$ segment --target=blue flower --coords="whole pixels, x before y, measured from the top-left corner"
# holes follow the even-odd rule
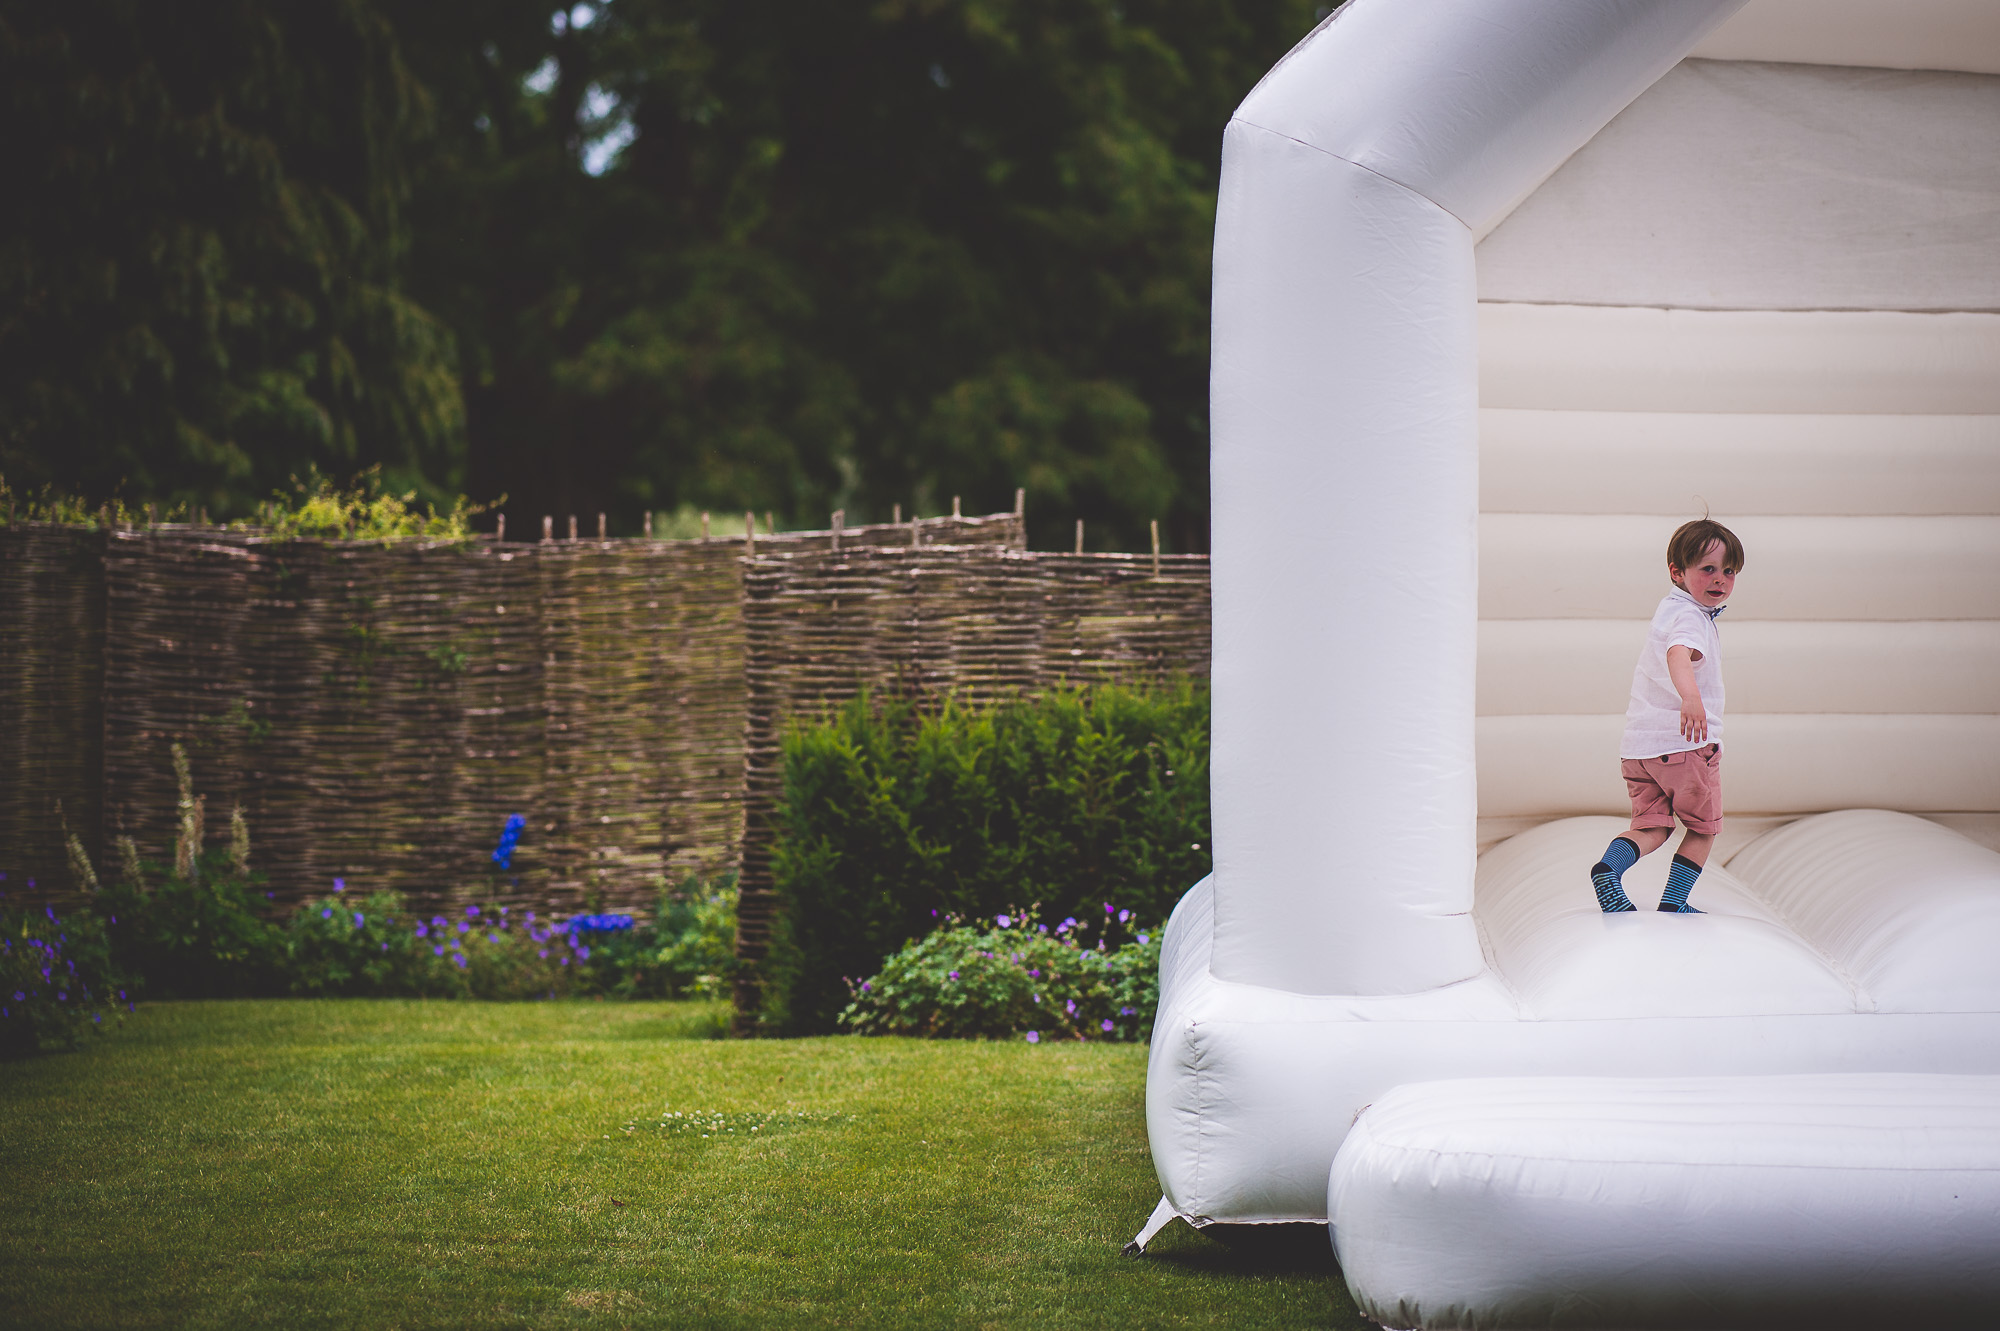
[[[497,846],[492,855],[493,862],[503,871],[511,870],[511,859],[525,826],[525,818],[517,813],[509,816],[506,821]]]

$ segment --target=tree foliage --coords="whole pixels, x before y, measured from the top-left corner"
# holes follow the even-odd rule
[[[1316,17],[1300,0],[618,0],[563,8],[544,0],[236,0],[192,10],[113,0],[49,7],[8,0],[0,8],[10,194],[0,205],[0,468],[18,483],[198,502],[241,513],[309,463],[338,476],[378,463],[396,489],[513,497],[518,530],[543,513],[607,511],[629,532],[643,510],[683,507],[885,517],[891,503],[935,513],[959,493],[973,509],[1002,507],[1025,485],[1041,544],[1086,517],[1096,544],[1131,544],[1160,516],[1179,549],[1205,545],[1208,258],[1220,130],[1234,104]]]

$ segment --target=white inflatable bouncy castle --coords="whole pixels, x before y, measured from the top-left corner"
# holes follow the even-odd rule
[[[1362,1311],[1394,1326],[1688,1320],[1943,1300],[2000,1307],[2000,4],[1954,0],[1351,0],[1270,72],[1226,128],[1215,254],[1212,407],[1215,874],[1188,893],[1168,926],[1148,1091],[1148,1133],[1165,1198],[1151,1225],[1325,1221]],[[1742,536],[1748,557],[1723,632],[1725,830],[1694,895],[1705,916],[1655,914],[1667,851],[1626,874],[1638,914],[1601,915],[1586,875],[1628,812],[1616,758],[1627,689],[1676,525],[1707,510]]]

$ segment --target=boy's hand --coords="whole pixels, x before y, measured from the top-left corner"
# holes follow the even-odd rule
[[[1705,707],[1698,695],[1682,698],[1679,721],[1680,732],[1685,739],[1698,743],[1706,741],[1707,729]]]
[[[1707,734],[1706,712],[1694,675],[1694,653],[1687,646],[1675,645],[1667,651],[1667,663],[1669,676],[1681,700],[1679,727],[1682,737],[1696,743],[1705,743]]]

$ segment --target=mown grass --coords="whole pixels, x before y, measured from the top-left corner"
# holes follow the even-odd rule
[[[721,1009],[701,1004],[296,1001],[154,1004],[82,1052],[0,1065],[0,1325],[29,1327],[216,1326],[522,1327],[1361,1326],[1322,1242],[1230,1248],[1176,1225],[1139,1261],[1117,1253],[1157,1199],[1142,1121],[1143,1047],[854,1039],[716,1041]]]

